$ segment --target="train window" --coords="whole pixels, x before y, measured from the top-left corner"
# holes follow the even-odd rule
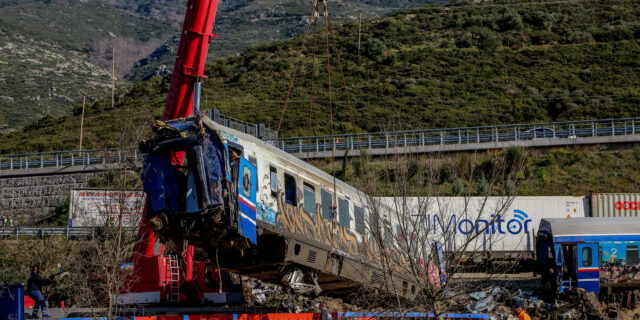
[[[305,212],[315,215],[316,213],[316,207],[315,188],[311,185],[307,183],[304,183],[304,203],[303,203]]]
[[[636,245],[634,246],[627,246],[626,251],[626,265],[636,266],[635,265],[639,263],[638,262],[639,258],[638,254],[639,254],[638,246]]]
[[[284,175],[285,189],[285,199],[286,203],[293,206],[297,206],[297,199],[296,182],[294,177],[290,175],[285,173]]]
[[[274,196],[277,195],[277,170],[275,167],[271,166],[270,167],[270,185],[271,191]]]
[[[327,220],[332,220],[333,218],[332,203],[332,196],[330,193],[323,189],[321,189],[321,199],[322,213],[322,217]]]
[[[364,208],[360,207],[354,205],[354,216],[356,232],[363,234],[365,233],[365,227]]]
[[[250,155],[248,161],[252,164],[257,167],[257,159],[253,156]]]
[[[378,234],[379,229],[378,224],[378,217],[377,212],[373,211],[369,211],[369,226],[370,232],[373,236],[377,236]]]
[[[340,198],[338,198],[338,205],[339,223],[346,228],[350,228],[349,206],[349,204],[348,200]]]
[[[584,247],[582,250],[582,265],[585,266],[591,266],[592,264],[592,251],[590,247]]]

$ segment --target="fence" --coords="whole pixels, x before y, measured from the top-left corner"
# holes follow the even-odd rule
[[[386,132],[303,137],[268,139],[268,142],[287,152],[295,153],[312,152],[323,152],[335,150],[376,149],[429,146],[430,145],[471,144],[513,141],[541,140],[554,139],[567,139],[567,143],[574,139],[589,137],[632,135],[640,133],[640,118],[627,118],[623,119],[588,120],[580,121],[506,125],[437,129]]]
[[[217,108],[212,110],[208,110],[202,111],[211,119],[215,122],[238,131],[254,136],[261,139],[277,139],[277,131],[267,128],[263,123],[257,124],[253,124],[237,119],[221,115]]]
[[[31,237],[42,238],[50,236],[63,236],[69,239],[93,239],[98,234],[103,231],[107,227],[0,227],[0,237],[7,239],[18,239],[21,237]],[[130,228],[126,228],[126,230],[135,231]]]

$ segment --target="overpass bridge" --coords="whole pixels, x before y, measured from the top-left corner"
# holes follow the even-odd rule
[[[351,156],[357,156],[365,152],[370,155],[381,156],[399,154],[445,152],[497,149],[518,146],[528,148],[597,144],[631,143],[640,142],[640,118],[629,118],[541,123],[434,129],[350,134],[327,136],[276,138],[276,134],[262,125],[255,125],[244,123],[238,120],[213,115],[212,118],[222,124],[258,137],[273,145],[302,159],[312,159]],[[142,157],[136,148],[127,148],[125,149],[76,150],[36,153],[0,155],[0,177],[74,173],[106,170],[124,165],[133,168],[139,167]]]

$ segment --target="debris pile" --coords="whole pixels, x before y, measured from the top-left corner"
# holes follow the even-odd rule
[[[514,307],[519,306],[535,319],[616,319],[621,310],[618,305],[605,306],[600,304],[595,293],[581,289],[564,291],[555,301],[544,301],[535,291],[500,287],[488,287],[481,291],[465,294],[461,294],[456,297],[457,302],[465,306],[465,312],[474,313],[487,313],[492,315],[492,319],[510,320],[517,319],[513,311]]]
[[[320,312],[320,304],[325,303],[331,312],[361,311],[358,307],[344,302],[340,299],[323,296],[313,296],[297,293],[294,290],[277,285],[263,282],[255,279],[246,279],[243,283],[245,299],[248,305],[272,308],[277,312],[294,313]],[[292,274],[288,275],[292,281],[296,281],[296,275]],[[313,293],[315,288],[311,287],[308,291]]]

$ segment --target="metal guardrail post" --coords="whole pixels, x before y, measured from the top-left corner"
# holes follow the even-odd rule
[[[462,144],[461,131],[459,128],[458,133],[458,144]]]
[[[575,124],[572,123],[571,125],[572,133],[572,137],[576,137],[575,130]]]
[[[40,168],[43,168],[44,166],[43,156],[41,154],[40,156]]]
[[[302,139],[298,139],[299,153],[302,153],[303,152],[302,148],[303,150],[302,145]]]
[[[615,136],[615,127],[614,120],[612,120],[611,123],[612,132],[611,135],[614,136]]]
[[[371,135],[368,135],[368,149],[370,150],[372,148],[371,139]]]
[[[595,122],[591,122],[592,130],[592,137],[595,137],[596,135],[596,131]]]
[[[635,120],[631,120],[632,130],[632,134],[635,135]]]
[[[71,156],[71,165],[72,167],[75,163],[74,158],[74,154],[72,151]]]
[[[28,169],[29,167],[28,156],[25,156],[25,168]]]
[[[443,145],[444,143],[443,131],[441,131],[439,132],[440,138],[440,145]]]
[[[385,148],[387,148],[388,150],[389,146],[389,141],[388,136],[389,135],[385,134]]]
[[[476,131],[477,131],[476,133],[476,137],[477,143],[480,143],[480,139],[479,128],[477,128]]]
[[[424,132],[421,132],[420,134],[421,138],[421,142],[420,145],[423,146],[425,145]]]
[[[556,138],[556,134],[555,125],[552,125],[552,130],[554,140]]]
[[[316,152],[319,152],[319,139],[320,138],[316,137]]]
[[[514,126],[514,141],[518,141],[519,137],[518,136],[518,126],[516,126],[518,125]]]

